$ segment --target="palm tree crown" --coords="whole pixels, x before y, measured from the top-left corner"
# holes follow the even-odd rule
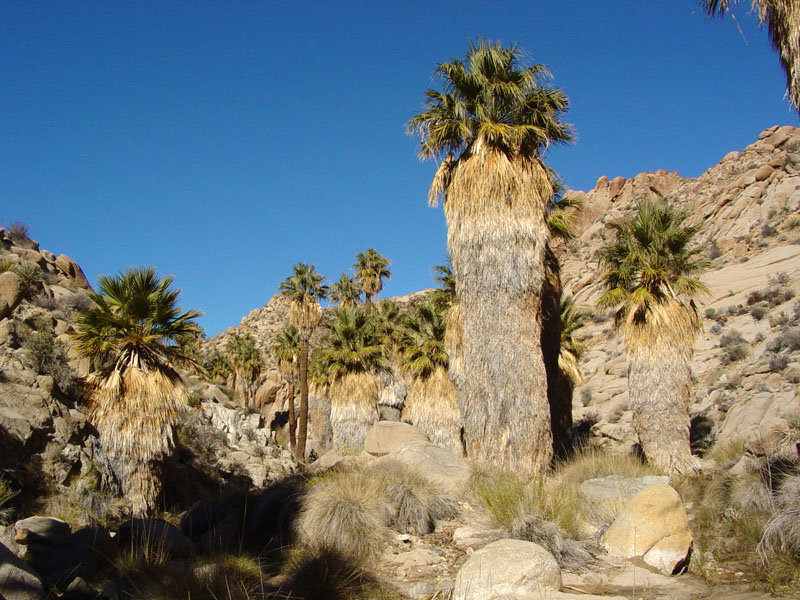
[[[271,350],[279,371],[285,377],[293,384],[298,376],[298,360],[300,349],[300,337],[297,328],[291,325],[287,325],[277,336]]]
[[[664,198],[643,203],[635,215],[610,224],[616,233],[616,238],[600,249],[598,253],[599,262],[607,268],[603,277],[606,289],[597,304],[602,307],[617,307],[622,305],[624,311],[634,314],[670,300],[678,300],[680,296],[690,297],[707,290],[705,285],[694,277],[709,266],[709,261],[698,257],[703,249],[692,245],[693,239],[700,229],[700,225],[686,225],[688,212],[674,209]]]
[[[326,345],[322,347],[319,358],[322,371],[327,375],[329,381],[333,381],[349,373],[367,373],[375,371],[383,366],[383,348],[375,319],[363,312],[350,308],[337,310],[335,318],[328,326]]]
[[[324,283],[325,277],[316,271],[314,266],[302,262],[293,266],[293,274],[282,281],[279,287],[279,292],[284,296],[289,298],[292,302],[289,315],[291,323],[297,327],[302,337],[306,339],[318,324],[321,317],[321,312],[318,301],[328,298],[329,288]]]
[[[178,343],[180,338],[197,333],[200,329],[194,319],[202,315],[200,310],[190,310],[183,312],[177,304],[181,290],[171,288],[174,279],[172,275],[160,278],[153,267],[131,267],[124,274],[99,277],[99,292],[89,296],[94,305],[78,317],[78,333],[74,336],[79,352],[105,366],[111,366],[117,370],[133,366],[146,370],[157,365],[188,360]]]
[[[403,368],[416,377],[428,377],[439,367],[446,371],[448,364],[448,354],[444,343],[446,327],[446,309],[438,309],[432,302],[428,301],[417,305],[412,313],[408,315],[404,321],[404,333],[402,342],[403,362]]]
[[[338,281],[332,284],[330,290],[330,295],[332,300],[344,308],[351,308],[360,303],[363,291],[357,280],[343,273]]]
[[[381,291],[382,287],[382,280],[391,278],[391,271],[388,269],[392,262],[377,252],[374,248],[370,248],[366,251],[356,255],[356,261],[352,267],[358,279],[361,288],[364,292],[366,296],[368,305],[371,305],[371,298]]]
[[[457,59],[439,65],[435,72],[443,80],[443,91],[427,90],[424,110],[412,118],[408,124],[409,131],[420,136],[419,156],[424,159],[435,158],[442,160],[429,193],[429,203],[436,205],[449,186],[450,172],[456,159],[469,152],[476,143],[483,143],[510,155],[537,156],[551,143],[566,143],[573,139],[571,126],[561,121],[561,115],[568,109],[569,101],[561,89],[546,87],[542,82],[550,77],[547,68],[541,64],[524,67],[520,65],[522,54],[518,47],[504,48],[499,44],[482,41],[476,45],[471,43],[465,61]]]

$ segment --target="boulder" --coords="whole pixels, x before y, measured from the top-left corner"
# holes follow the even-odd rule
[[[65,537],[71,533],[71,528],[69,524],[62,520],[44,516],[33,516],[28,518],[17,521],[14,526],[16,543],[24,545],[31,544],[52,544]]]
[[[107,531],[100,529],[85,528],[77,531],[63,538],[48,548],[33,561],[33,566],[46,582],[54,585],[63,590],[77,577],[88,579],[96,577],[98,573],[108,568],[116,550],[115,542]]]
[[[364,449],[369,453],[375,456],[383,456],[399,449],[403,446],[409,443],[418,441],[427,442],[428,438],[424,432],[406,423],[391,421],[379,421],[368,430],[364,444]]]
[[[14,310],[22,300],[22,283],[20,277],[15,273],[11,271],[0,273],[0,319],[10,316]]]
[[[281,389],[282,385],[271,380],[267,380],[258,388],[255,394],[254,399],[256,406],[260,407],[264,407],[275,402],[279,390]]]
[[[469,548],[478,548],[503,538],[507,533],[501,529],[490,529],[468,526],[463,526],[455,529],[453,533],[453,542],[456,547],[465,550]]]
[[[41,578],[29,565],[10,551],[4,545],[0,544],[0,598],[7,600],[39,600],[43,595],[44,590]]]
[[[118,547],[123,550],[146,548],[155,553],[160,553],[171,558],[178,559],[190,558],[194,553],[194,543],[175,526],[161,519],[132,519],[123,523],[119,528],[116,540]]]
[[[663,538],[657,542],[644,554],[643,559],[645,563],[668,575],[676,574],[683,571],[688,562],[689,550],[692,546],[692,537],[691,533],[688,529],[684,532]]]
[[[622,509],[603,537],[602,541],[609,553],[626,558],[646,555],[651,549],[656,548],[650,560],[664,572],[670,574],[686,560],[691,548],[692,536],[688,526],[688,519],[684,506],[678,493],[666,483],[656,483],[649,486],[630,500]],[[674,562],[667,564],[667,557],[675,558]],[[682,556],[676,556],[682,552]]]
[[[452,600],[496,600],[504,596],[535,597],[535,595],[560,590],[562,583],[561,572],[556,560],[547,550],[535,543],[518,540],[505,539],[488,545],[472,554],[458,572]]]
[[[583,482],[578,486],[578,491],[581,496],[594,503],[602,503],[611,501],[628,500],[649,486],[655,483],[669,483],[669,478],[665,476],[628,477],[617,475],[610,475],[605,477],[590,479]]]
[[[468,485],[471,475],[470,467],[464,459],[450,450],[439,447],[425,441],[417,441],[406,444],[376,461],[398,461],[419,473],[443,491],[453,496],[457,496],[463,492]]]
[[[79,265],[71,258],[64,254],[60,254],[55,260],[55,265],[68,280],[68,286],[92,292],[92,288]]]

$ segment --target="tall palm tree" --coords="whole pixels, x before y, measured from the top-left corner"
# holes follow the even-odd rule
[[[384,366],[384,351],[374,317],[352,308],[340,308],[329,325],[325,343],[319,352],[320,369],[328,380],[331,403],[331,423],[333,430],[333,444],[336,451],[357,450],[362,446],[368,429],[378,418],[377,403],[382,381],[376,372]]]
[[[370,248],[366,251],[356,255],[356,261],[352,267],[358,279],[361,288],[365,295],[365,303],[366,311],[370,312],[372,304],[372,298],[380,292],[382,288],[383,279],[390,279],[391,275],[389,268],[391,261],[377,252],[374,248]]]
[[[403,419],[424,431],[434,444],[463,453],[461,417],[455,386],[448,377],[448,356],[445,346],[446,308],[438,308],[429,300],[416,306],[411,314],[406,317],[402,345],[402,368],[414,378],[406,396]]]
[[[315,271],[314,266],[302,262],[293,266],[293,274],[285,279],[279,286],[280,293],[291,300],[289,316],[290,323],[297,328],[300,338],[299,359],[300,405],[298,421],[297,443],[295,453],[297,460],[305,461],[305,451],[308,423],[308,366],[309,340],[322,318],[322,310],[318,302],[327,298],[329,291],[323,275]]]
[[[774,48],[779,54],[781,63],[787,79],[787,88],[790,99],[796,110],[800,111],[800,4],[795,0],[751,0],[752,9],[757,9],[759,19],[762,24],[767,23],[770,39]],[[723,15],[731,10],[731,4],[736,4],[740,0],[702,0],[708,16]]]
[[[244,408],[254,408],[255,393],[258,381],[264,367],[263,357],[255,342],[253,335],[248,334],[233,334],[226,343],[226,351],[235,374],[236,386],[241,392]]]
[[[611,224],[616,236],[598,251],[599,262],[605,269],[602,276],[606,288],[597,306],[619,308],[615,322],[624,335],[628,360],[628,386],[634,426],[647,459],[670,474],[692,472],[696,467],[690,448],[688,408],[691,388],[691,361],[694,338],[701,326],[693,301],[682,301],[708,288],[695,277],[708,267],[709,261],[699,257],[703,249],[692,244],[700,226],[685,224],[689,212],[677,210],[662,198],[641,204],[634,215]]]
[[[289,383],[289,403],[288,401],[290,448],[293,453],[296,447],[295,387],[299,378],[300,335],[296,327],[288,324],[276,337],[272,349],[272,353],[282,377]]]
[[[458,386],[467,452],[476,462],[525,474],[539,472],[551,465],[552,446],[545,372],[540,341],[544,249],[548,236],[544,210],[554,190],[540,157],[550,144],[571,141],[571,127],[560,120],[569,103],[563,91],[543,84],[548,75],[545,65],[522,66],[522,51],[483,41],[470,46],[465,59],[441,63],[435,72],[443,82],[443,91],[428,90],[424,110],[409,120],[409,130],[420,135],[420,157],[441,160],[429,192],[429,203],[435,206],[442,197],[448,228],[448,247],[455,277],[462,323],[463,367]]]
[[[360,303],[362,291],[361,287],[355,279],[346,274],[342,274],[339,280],[331,285],[330,292],[331,300],[343,308],[353,308]]]
[[[178,423],[180,405],[185,404],[186,391],[175,365],[195,364],[186,358],[176,344],[178,339],[197,330],[195,319],[203,313],[197,310],[182,311],[178,304],[180,290],[172,289],[173,276],[159,278],[154,268],[129,268],[124,274],[99,277],[99,291],[90,295],[92,305],[77,318],[78,331],[74,336],[78,350],[98,367],[87,379],[89,402],[88,420],[95,427],[125,496],[130,502],[132,512],[137,515],[146,514],[153,509],[161,488],[161,474],[165,463],[174,450],[175,442],[173,427]]]

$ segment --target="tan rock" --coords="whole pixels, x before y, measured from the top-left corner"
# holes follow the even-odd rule
[[[763,165],[755,172],[754,176],[756,181],[763,181],[768,179],[774,172],[774,168],[768,165]]]
[[[672,487],[664,483],[654,483],[635,496],[626,504],[605,534],[602,541],[609,553],[626,558],[645,555],[659,540],[676,535],[691,535],[688,526],[688,518],[681,498]]]
[[[55,260],[56,267],[66,276],[73,286],[83,290],[91,291],[92,289],[81,268],[74,260],[65,254],[60,254]]]
[[[256,391],[254,399],[256,406],[260,407],[264,407],[275,402],[279,390],[283,386],[271,380],[268,380],[262,384]]]
[[[472,554],[458,572],[453,593],[453,600],[486,600],[497,599],[504,596],[524,597],[553,590],[560,591],[562,584],[560,568],[554,557],[546,550],[535,543],[518,540],[505,539],[492,543]]]
[[[21,280],[17,274],[9,271],[0,274],[0,319],[4,318],[10,315],[18,305],[22,299],[22,285]]]
[[[365,451],[374,456],[383,456],[400,449],[404,445],[414,442],[428,442],[428,438],[424,432],[409,424],[395,421],[380,421],[369,429],[366,435],[364,446]]]
[[[687,530],[685,532],[666,537],[658,541],[644,554],[643,559],[645,563],[656,568],[666,575],[671,575],[681,571],[685,567],[693,541],[691,533]]]

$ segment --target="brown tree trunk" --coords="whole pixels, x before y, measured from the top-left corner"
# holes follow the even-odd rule
[[[298,424],[297,443],[295,451],[295,457],[301,462],[305,463],[305,450],[307,434],[308,410],[308,357],[309,347],[307,339],[301,339],[300,344],[299,364],[300,386],[300,405],[298,419]]]
[[[370,314],[372,306],[372,302],[371,295],[366,293],[365,294],[365,301],[364,305],[366,314]]]
[[[294,408],[294,385],[290,384],[289,387],[289,404],[288,408],[289,414],[289,430],[290,448],[293,453],[296,448],[296,430],[297,420]]]

